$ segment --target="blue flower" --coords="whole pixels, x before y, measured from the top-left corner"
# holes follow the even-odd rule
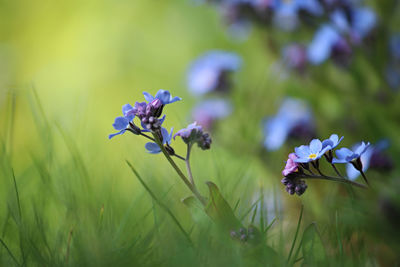
[[[188,71],[187,78],[187,82],[189,90],[195,95],[199,95],[207,93],[211,91],[215,90],[224,85],[223,76],[225,74],[228,72],[236,71],[240,68],[242,61],[240,57],[237,54],[224,51],[214,50],[216,51],[210,51],[204,54],[194,61],[191,65]]]
[[[324,148],[329,147],[328,151],[329,150],[332,150],[338,146],[344,137],[343,136],[339,139],[338,135],[336,134],[332,134],[329,138],[329,139],[324,140],[322,143],[322,147]]]
[[[199,103],[198,105],[193,108],[192,115],[193,119],[200,125],[207,129],[211,128],[215,120],[224,118],[230,115],[232,111],[232,106],[227,100],[214,98],[215,99],[209,99]]]
[[[372,158],[375,153],[379,153],[383,150],[387,148],[389,144],[386,140],[381,140],[381,141],[374,145],[370,145],[366,150],[360,157],[360,158],[362,165],[362,172],[366,172],[370,166],[372,162],[371,161]],[[346,170],[348,178],[351,180],[355,180],[360,174],[360,172],[350,163],[349,162],[346,166]],[[353,146],[352,150],[356,150],[359,145],[358,143],[357,145]]]
[[[336,151],[335,153],[337,158],[333,158],[332,163],[336,164],[337,163],[348,163],[354,160],[359,158],[367,149],[370,145],[370,142],[366,143],[362,142],[362,143],[351,150],[345,147],[337,150]]]
[[[164,105],[173,103],[177,101],[179,101],[182,99],[179,97],[172,97],[169,91],[160,89],[156,94],[154,97],[148,93],[147,92],[143,92],[143,94],[145,98],[149,103],[153,101],[155,99],[159,99],[162,103]]]
[[[393,35],[390,39],[389,46],[390,52],[392,56],[395,60],[400,60],[400,34],[395,34],[397,35]]]
[[[304,11],[312,15],[317,16],[321,16],[323,13],[323,9],[321,5],[318,1],[314,0],[293,0],[289,1],[279,0],[274,3],[276,4],[271,7],[275,11],[273,21],[274,19],[274,24],[278,27],[283,30],[289,31],[293,30],[297,27],[299,20],[298,16],[300,11]]]
[[[328,24],[323,24],[320,29],[316,32],[312,41],[309,45],[307,51],[307,56],[310,63],[317,65],[322,63],[330,57],[333,48],[342,38],[335,28]]]
[[[161,152],[161,148],[156,143],[152,142],[149,142],[145,144],[145,149],[146,149],[148,153],[155,154],[157,154]],[[164,128],[162,128],[161,131],[163,138],[163,142],[162,140],[163,145],[170,144],[172,138],[173,132],[173,128],[171,128],[171,132],[169,134],[168,131]]]
[[[302,163],[307,163],[318,159],[327,151],[327,147],[323,148],[322,146],[322,142],[318,139],[314,139],[310,142],[309,146],[304,145],[295,148],[295,153],[298,158],[294,160],[295,162]]]
[[[267,150],[272,151],[279,149],[284,143],[293,130],[300,126],[305,129],[312,130],[314,129],[313,121],[313,117],[310,109],[306,103],[300,100],[290,98],[286,98],[282,103],[276,116],[267,118],[264,123],[264,127],[263,131],[265,136],[264,145]]]
[[[119,132],[112,134],[109,135],[109,139],[113,138],[114,136],[119,135],[124,133],[128,127],[130,122],[134,119],[135,115],[134,116],[135,110],[130,104],[127,104],[122,107],[122,112],[124,116],[120,116],[116,118],[113,124],[114,129],[119,131]]]

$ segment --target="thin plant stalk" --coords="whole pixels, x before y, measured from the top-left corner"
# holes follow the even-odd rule
[[[327,176],[310,175],[304,174],[305,175],[300,175],[299,178],[306,179],[320,179],[327,180],[344,183],[348,184],[361,188],[367,189],[368,187],[362,184],[348,180],[343,178]]]
[[[189,144],[187,144],[187,155],[185,161],[188,175],[191,182],[194,187],[195,187],[195,184],[191,169],[190,160],[190,155],[192,146]]]

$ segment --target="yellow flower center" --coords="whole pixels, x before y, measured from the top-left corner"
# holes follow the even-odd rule
[[[315,154],[310,154],[309,157],[309,159],[314,159],[318,156]]]

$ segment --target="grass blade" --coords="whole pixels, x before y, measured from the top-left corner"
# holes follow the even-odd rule
[[[304,206],[302,204],[300,214],[298,222],[296,231],[294,239],[291,247],[287,261],[288,264],[290,261],[290,259],[292,255],[293,251],[298,235],[300,227],[301,221],[302,219]]]

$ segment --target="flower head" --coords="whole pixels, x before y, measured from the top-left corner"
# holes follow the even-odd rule
[[[179,130],[174,136],[174,140],[176,136],[180,136],[185,143],[189,145],[191,145],[195,143],[197,143],[200,148],[204,150],[209,149],[212,142],[211,138],[208,133],[204,133],[201,126],[195,122],[189,125],[187,126],[189,127]]]
[[[169,91],[160,89],[156,94],[154,97],[148,93],[147,92],[143,92],[143,94],[147,102],[148,101],[150,104],[153,100],[158,99],[161,101],[162,105],[166,105],[169,104],[182,100],[180,97],[172,97],[172,96]]]
[[[330,137],[322,142],[322,147],[324,148],[329,147],[328,151],[329,150],[332,150],[338,146],[344,137],[343,136],[339,139],[338,135],[336,134],[332,134]]]
[[[113,138],[114,136],[119,135],[125,133],[126,129],[129,127],[129,123],[133,120],[135,116],[134,113],[134,108],[129,104],[127,104],[122,107],[122,112],[124,116],[122,116],[116,117],[114,122],[112,126],[113,126],[114,129],[119,131],[119,132],[112,134],[109,135],[109,139]]]
[[[286,177],[287,176],[291,173],[296,172],[298,169],[298,163],[293,160],[296,160],[298,158],[295,153],[290,153],[287,160],[286,165],[283,171],[282,170],[282,175]]]
[[[145,144],[145,147],[148,153],[155,154],[160,153],[161,151],[161,149],[158,144],[157,144],[153,142],[149,142]],[[173,128],[171,128],[171,132],[169,134],[168,132],[165,128],[161,128],[162,138],[163,136],[162,144],[165,145],[169,145],[171,141],[173,133]]]
[[[295,135],[299,132],[309,133],[314,132],[314,128],[313,117],[310,109],[306,103],[300,100],[295,99],[291,98],[286,98],[282,103],[277,114],[275,116],[267,118],[264,123],[264,133],[265,137],[264,141],[264,145],[267,150],[272,151],[279,149],[290,135]]]
[[[281,181],[281,183],[286,186],[286,191],[291,195],[295,194],[295,193],[300,196],[301,195],[305,192],[308,186],[307,185],[304,180],[299,179],[294,177],[291,177],[290,175],[286,177],[284,177]]]
[[[390,170],[393,164],[390,158],[382,153],[389,145],[388,140],[382,140],[377,143],[373,145],[370,145],[360,157],[360,160],[362,164],[362,171],[364,172],[368,170],[368,168],[373,168],[383,170]],[[346,166],[347,177],[348,176],[350,180],[355,180],[361,173],[349,162]],[[359,147],[359,143],[351,149],[355,150]]]
[[[233,52],[217,51],[210,51],[206,53],[194,61],[190,67],[188,72],[187,79],[188,87],[191,92],[196,95],[204,94],[214,90],[221,89],[227,89],[227,79],[226,75],[227,73],[235,71],[239,69],[241,65],[241,58]]]
[[[301,163],[307,163],[318,159],[327,151],[329,147],[322,148],[322,142],[318,139],[314,139],[310,142],[309,146],[304,145],[295,148],[295,153],[298,158],[293,160],[296,162]]]
[[[362,142],[362,143],[358,145],[351,150],[345,147],[337,150],[336,151],[335,153],[337,158],[333,158],[332,163],[336,164],[337,163],[348,163],[353,161],[359,158],[367,149],[370,145],[370,142],[366,143]]]

